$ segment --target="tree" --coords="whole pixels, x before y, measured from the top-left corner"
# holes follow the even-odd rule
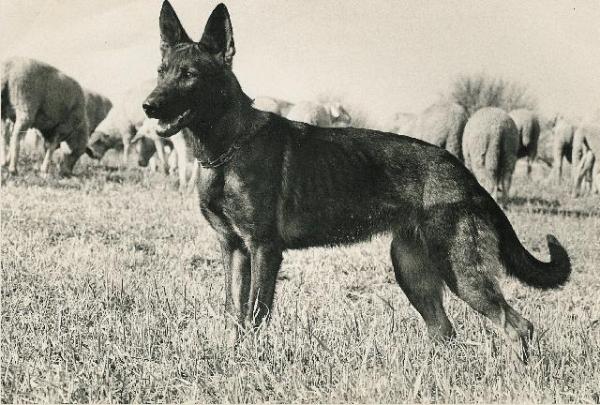
[[[460,75],[451,83],[448,98],[466,108],[470,116],[479,109],[485,107],[498,107],[503,109],[508,112],[514,109],[521,108],[527,108],[533,110],[536,108],[536,100],[530,95],[527,87],[521,84],[501,78],[495,78],[483,73],[472,75]]]

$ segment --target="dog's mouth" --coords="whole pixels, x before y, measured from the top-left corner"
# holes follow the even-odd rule
[[[164,137],[169,137],[175,134],[184,128],[191,123],[194,117],[194,114],[190,108],[173,118],[167,119],[159,119],[157,125],[156,132],[159,136]]]

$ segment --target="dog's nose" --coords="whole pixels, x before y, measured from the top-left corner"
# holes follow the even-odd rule
[[[144,110],[146,115],[150,118],[156,118],[157,113],[158,109],[158,106],[154,103],[151,101],[147,100],[142,104],[143,110]]]

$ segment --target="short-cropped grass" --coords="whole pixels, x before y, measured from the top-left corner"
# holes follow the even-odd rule
[[[235,351],[225,344],[224,283],[218,239],[199,213],[196,195],[179,195],[172,179],[131,166],[91,162],[83,157],[72,179],[42,179],[24,162],[18,178],[5,180],[1,192],[2,317],[1,356],[2,402],[372,402],[566,402],[599,403],[600,396],[600,197],[571,198],[565,186],[550,185],[540,176],[548,171],[538,166],[532,180],[527,180],[520,170],[515,179],[514,196],[506,211],[525,247],[546,261],[545,233],[554,233],[570,252],[574,275],[566,288],[543,292],[506,278],[501,284],[511,304],[536,325],[530,364],[521,364],[500,332],[463,303],[447,295],[448,312],[459,334],[456,342],[436,346],[428,340],[424,324],[395,282],[389,258],[389,237],[384,235],[354,246],[286,252],[280,275],[273,317],[267,329],[248,336]]]

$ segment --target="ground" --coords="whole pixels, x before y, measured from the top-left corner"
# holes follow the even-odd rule
[[[406,402],[600,402],[600,196],[572,199],[565,190],[542,180],[548,169],[536,166],[533,181],[527,181],[519,164],[512,201],[505,209],[525,247],[546,261],[545,233],[554,233],[572,255],[573,271],[571,281],[561,290],[539,291],[506,278],[501,282],[509,302],[537,326],[529,365],[520,362],[501,333],[486,320],[447,293],[448,312],[459,334],[456,342],[439,346],[429,342],[423,322],[395,283],[389,257],[389,236],[380,236],[370,242],[342,248],[286,252],[279,282],[274,313],[268,329],[248,338],[235,350],[227,349],[224,325],[224,279],[216,236],[199,214],[196,195],[179,195],[172,179],[134,167],[118,167],[118,158],[111,156],[101,164],[83,157],[71,179],[40,179],[25,159],[18,177],[4,182],[1,193],[2,213],[2,323],[1,354],[2,402]]]

